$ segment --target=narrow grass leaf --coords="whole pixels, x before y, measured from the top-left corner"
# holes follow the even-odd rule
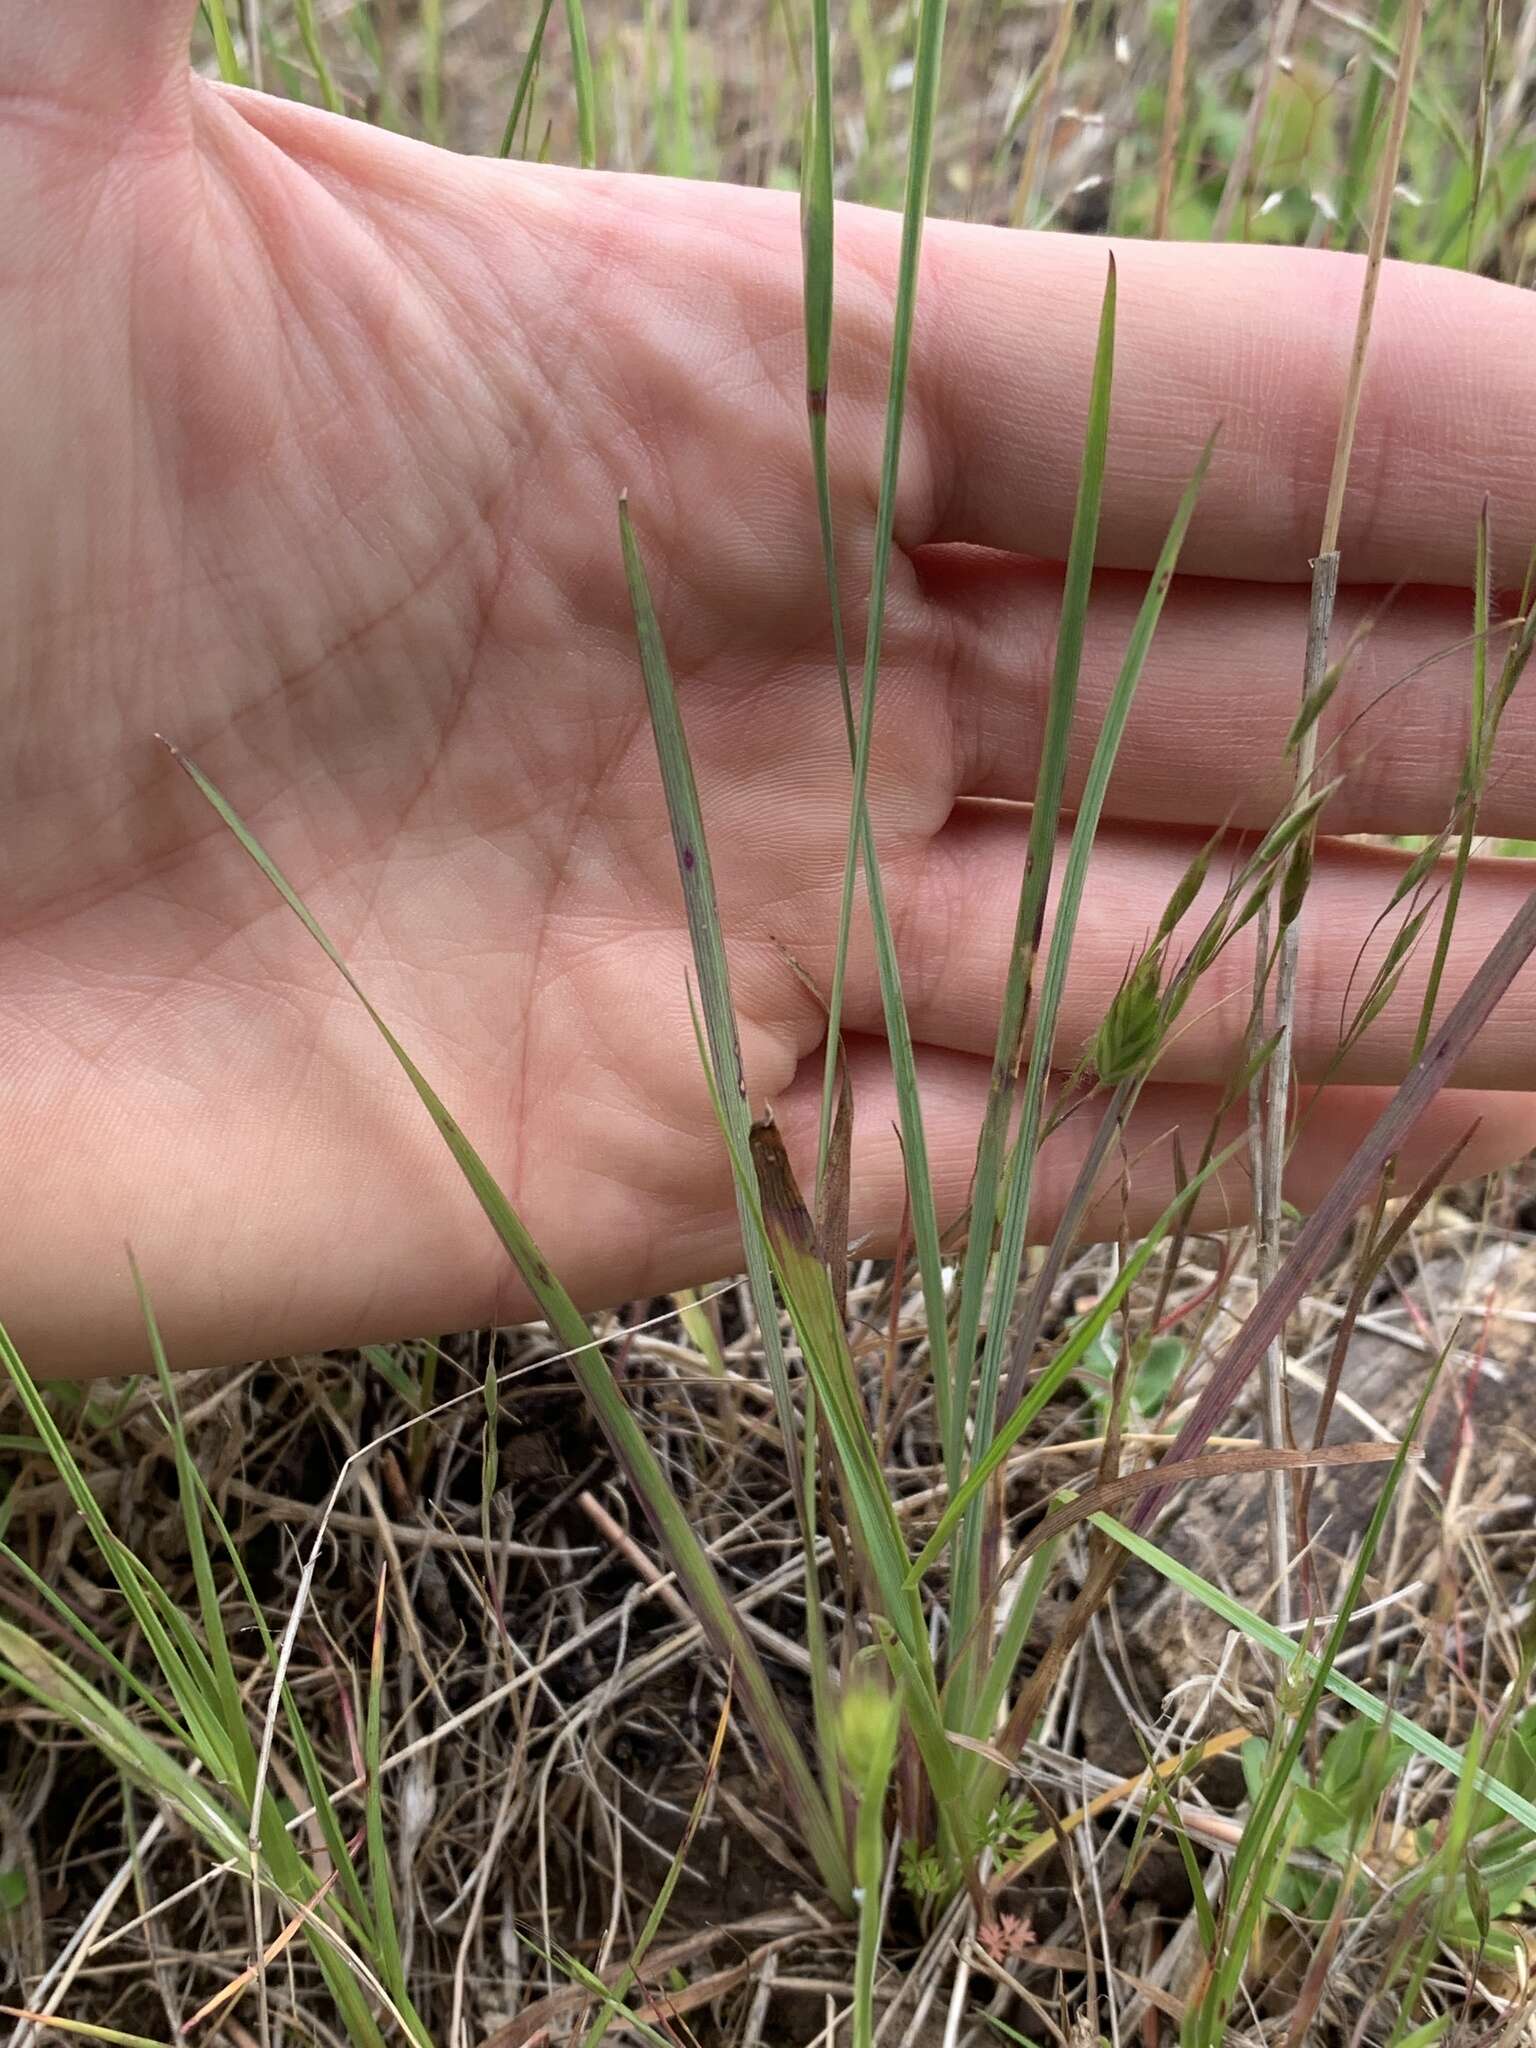
[[[182,1717],[189,1744],[224,1785],[238,1783],[238,1769],[219,1707],[213,1671],[174,1603],[131,1550],[119,1540],[8,1334],[0,1327],[0,1361],[47,1452],[152,1651]]]
[[[383,1660],[387,1571],[381,1572],[374,1612],[364,1733],[365,1828],[373,1921],[382,1976],[392,1998],[398,2003],[407,2002],[405,1972],[394,1909],[389,1851],[383,1812],[382,1741]]]
[[[1093,1525],[1131,1555],[1145,1563],[1250,1640],[1271,1651],[1300,1678],[1309,1679],[1316,1674],[1320,1661],[1297,1643],[1135,1529],[1103,1512],[1091,1517]],[[1458,1783],[1467,1769],[1464,1756],[1337,1670],[1326,1668],[1325,1690],[1366,1716],[1375,1725],[1385,1727],[1415,1753],[1448,1772]],[[1536,1805],[1486,1771],[1475,1773],[1481,1795],[1536,1837]]]
[[[565,0],[577,116],[579,159],[582,168],[595,168],[597,161],[596,97],[583,0]]]
[[[27,2025],[56,2030],[70,2036],[90,2041],[117,2044],[117,2048],[167,2048],[152,2038],[104,2025],[61,2016],[55,2013],[45,2014],[25,2008],[0,2005],[0,2012]]]
[[[1321,1654],[1310,1660],[1307,1689],[1298,1707],[1290,1734],[1266,1774],[1265,1782],[1248,1813],[1229,1877],[1228,1902],[1239,1901],[1239,1936],[1218,1959],[1201,2002],[1200,2020],[1209,2040],[1223,2028],[1269,1893],[1269,1872],[1283,1851],[1281,1811],[1291,1792],[1294,1771],[1328,1685],[1329,1676],[1345,1640],[1369,1570],[1445,1358],[1443,1351],[1434,1371],[1428,1375],[1374,1506]]]
[[[189,1729],[175,1717],[159,1694],[112,1649],[67,1602],[58,1590],[7,1543],[0,1542],[0,1556],[58,1617],[64,1629],[75,1637],[104,1669],[111,1672],[117,1683],[157,1717],[171,1741],[183,1747],[193,1747]]]
[[[936,1696],[921,1609],[908,1580],[908,1552],[873,1435],[870,1430],[828,1271],[817,1253],[814,1229],[776,1126],[762,1122],[751,1129],[751,1156],[760,1193],[763,1230],[781,1287],[838,1456],[838,1475],[847,1496],[857,1532],[886,1604],[887,1617],[904,1642],[931,1695]]]
[[[926,1313],[929,1348],[947,1466],[957,1479],[963,1452],[951,1395],[947,1354],[947,1302],[926,1137],[916,1079],[915,1059],[894,940],[867,808],[867,786],[903,438],[919,262],[928,201],[947,0],[920,0],[914,49],[909,136],[880,479],[874,527],[866,641],[853,761],[853,785],[838,942],[838,988],[847,944],[853,883],[862,856],[874,936],[885,1028],[897,1098],[914,1239]],[[821,129],[830,137],[830,117],[823,103]],[[835,1040],[841,1016],[833,1011],[829,1036]]]
[[[857,746],[837,565],[828,455],[828,422],[834,286],[833,110],[829,0],[812,0],[812,98],[806,119],[801,190],[802,286],[806,369],[806,402],[824,577],[828,596],[834,656],[850,760],[856,760]],[[817,1197],[828,1172],[838,1088],[844,985],[862,821],[857,821],[848,838],[830,994],[817,1160]]]
[[[523,61],[499,147],[498,153],[504,160],[512,155],[517,142],[518,131],[524,124],[524,114],[539,66],[544,36],[554,0],[542,0],[529,46]]]
[[[343,113],[343,102],[324,52],[316,20],[313,0],[295,0],[295,18],[303,46],[312,69],[326,110],[334,114]]]
[[[427,1405],[420,1386],[386,1347],[375,1345],[363,1345],[360,1352],[371,1368],[386,1382],[406,1406],[419,1414]]]
[[[307,1792],[316,1815],[333,1870],[339,1871],[348,1906],[336,1912],[364,1950],[372,1954],[376,1944],[371,1913],[348,1843],[297,1700],[285,1680],[282,1695],[289,1730]],[[239,1548],[201,1474],[194,1467],[193,1473],[202,1510],[214,1529],[237,1580],[260,1639],[267,1662],[276,1673],[279,1661],[278,1650]],[[263,1842],[270,1863],[276,1843]]]
[[[908,1584],[913,1586],[938,1559],[954,1533],[1005,1461],[1028,1425],[1071,1375],[1140,1277],[1164,1235],[1192,1196],[1241,1149],[1246,1140],[1237,1140],[1212,1157],[1168,1205],[1091,1310],[1076,1323],[1046,1369],[995,1432],[947,1504],[933,1533],[909,1569]]]
[[[442,142],[442,78],[443,0],[419,0],[418,11],[421,40],[421,53],[419,63],[419,85],[423,128],[428,140],[436,144]]]
[[[1069,845],[1042,982],[1017,1132],[1007,1166],[1001,1234],[993,1283],[993,1310],[983,1349],[974,1413],[974,1441],[984,1465],[995,1447],[1001,1370],[1028,1229],[1041,1122],[1059,1015],[1094,840],[1118,749],[1214,445],[1214,435],[1206,445],[1180,501],[1133,628],[1090,762]],[[966,1497],[975,1504],[964,1531],[954,1578],[964,1600],[978,1584],[983,1523],[981,1502],[974,1491]],[[968,1726],[975,1687],[969,1668],[954,1691],[960,1726]],[[1107,340],[1100,345],[1104,358],[1103,403],[1107,408],[1110,359]],[[1085,606],[1091,558],[1080,565]],[[1112,336],[1113,294],[1104,334]]]
[[[180,1506],[207,1648],[225,1727],[247,1801],[253,1794],[257,1762],[240,1688],[229,1647],[203,1523],[196,1476],[153,1307],[136,1261],[130,1253],[131,1274],[148,1338],[156,1376],[168,1418],[168,1429],[177,1475]]]
[[[215,55],[221,81],[226,84],[244,85],[248,82],[236,51],[224,0],[203,0],[202,11],[214,44]]]
[[[0,1677],[71,1725],[153,1801],[166,1803],[220,1860],[230,1860],[239,1871],[249,1870],[245,1832],[212,1791],[100,1690],[23,1631],[0,1620]]]
[[[668,812],[703,1012],[711,1072],[736,1156],[749,1157],[752,1119],[731,990],[728,964],[703,819],[674,682],[626,502],[619,506],[621,544],[653,734]],[[737,1203],[750,1292],[779,1425],[787,1449],[795,1440],[795,1414],[771,1285],[768,1256],[738,1182]],[[791,1460],[791,1484],[799,1475]]]
[[[986,1278],[991,1268],[999,1188],[1036,959],[1041,942],[1074,721],[1106,466],[1116,318],[1116,268],[1111,255],[1103,294],[1075,512],[1064,581],[1054,663],[1012,942],[985,1109],[972,1180],[970,1230],[963,1264],[953,1354],[954,1406],[963,1413],[968,1406]],[[976,1408],[979,1432],[987,1436],[996,1399],[996,1354],[990,1386],[984,1369]]]
[[[466,1135],[363,990],[320,925],[227,799],[190,759],[172,750],[191,780],[332,963],[364,1009],[424,1106],[560,1343],[571,1353],[572,1371],[653,1524],[704,1631],[736,1673],[749,1712],[815,1862],[835,1900],[847,1904],[849,1882],[841,1845],[820,1791],[755,1650],[702,1545],[582,1317]]]

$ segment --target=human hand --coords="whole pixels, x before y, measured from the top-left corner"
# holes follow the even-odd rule
[[[0,1314],[36,1371],[124,1369],[144,1356],[121,1244],[134,1243],[177,1359],[189,1364],[521,1317],[531,1305],[356,1002],[151,737],[170,733],[228,790],[474,1139],[575,1296],[593,1305],[702,1279],[738,1260],[730,1182],[687,1018],[688,947],[616,540],[615,497],[627,486],[679,683],[715,858],[750,1083],[802,1151],[815,1124],[823,1017],[795,968],[829,979],[849,787],[805,437],[797,221],[789,196],[468,160],[186,74],[186,0],[60,0],[0,22],[0,316],[6,725],[0,913],[10,1215],[0,1246]],[[1019,801],[1031,793],[1105,253],[1090,242],[935,224],[927,240],[870,800],[917,1034],[940,1209],[963,1208],[1023,855]],[[1076,1056],[1191,853],[1216,822],[1261,826],[1284,804],[1314,545],[1360,289],[1354,259],[1266,250],[1121,245],[1120,337],[1105,516],[1073,771],[1080,778],[1151,558],[1211,425],[1225,426],[1115,776],[1065,1002],[1062,1048]],[[1389,584],[1404,583],[1328,712],[1347,772],[1328,831],[1432,832],[1448,814],[1466,731],[1473,529],[1486,492],[1505,582],[1536,537],[1536,307],[1528,296],[1452,273],[1391,268],[1383,284],[1343,533],[1342,635]],[[852,646],[867,580],[899,223],[853,208],[841,214],[830,443]],[[1129,1133],[1131,1224],[1167,1199],[1169,1130],[1205,1123],[1246,1024],[1251,955],[1234,946],[1193,1006]],[[1398,869],[1391,854],[1325,841],[1305,918],[1298,1054],[1303,1080],[1328,1066],[1347,984]],[[1468,1171],[1519,1155],[1536,1139],[1529,1056],[1536,976],[1523,975],[1413,1142],[1422,1167],[1478,1116]],[[873,961],[859,941],[846,1009],[857,1112],[852,1229],[888,1245],[901,1213],[901,1168]],[[1407,1063],[1425,970],[1417,963],[1308,1126],[1288,1188],[1303,1205],[1323,1190]],[[1445,987],[1456,992],[1524,894],[1528,870],[1490,863],[1468,887]],[[1532,831],[1536,714],[1516,695],[1484,817],[1491,832]],[[1037,1213],[1049,1224],[1085,1139],[1068,1126],[1046,1154]],[[1237,1167],[1201,1212],[1210,1224],[1246,1202]],[[1388,684],[1443,648],[1457,650],[1350,724]]]

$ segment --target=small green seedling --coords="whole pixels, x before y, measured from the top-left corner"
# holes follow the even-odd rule
[[[1150,1424],[1160,1415],[1189,1356],[1187,1344],[1177,1337],[1163,1334],[1133,1343],[1129,1395],[1130,1408],[1139,1422]],[[1121,1341],[1113,1329],[1108,1326],[1099,1332],[1075,1374],[1102,1430],[1109,1420],[1114,1382],[1121,1355]]]

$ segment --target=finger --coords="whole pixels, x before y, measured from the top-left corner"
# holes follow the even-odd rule
[[[1298,710],[1308,595],[1295,587],[1181,577],[1171,590],[1138,688],[1110,787],[1109,810],[1119,818],[1150,823],[1268,827],[1291,797],[1296,767],[1284,744]],[[1470,598],[1433,589],[1412,589],[1390,600],[1381,592],[1345,593],[1336,615],[1334,646],[1341,651],[1367,626],[1319,723],[1320,780],[1345,779],[1324,817],[1331,832],[1434,832],[1444,824],[1456,801],[1473,702]],[[919,557],[919,573],[931,610],[912,659],[930,661],[942,678],[954,730],[961,794],[1028,801],[1034,793],[1062,590],[1059,569],[987,553],[939,548]],[[1095,581],[1070,749],[1066,801],[1079,795],[1147,580],[1137,574],[1104,572]],[[1480,823],[1489,833],[1519,835],[1530,829],[1536,793],[1536,699],[1517,690],[1506,713]],[[1488,656],[1496,670],[1507,640],[1496,632]]]
[[[1182,558],[1190,571],[1305,583],[1317,547],[1355,333],[1364,259],[1340,253],[1275,248],[1117,243],[1119,319],[1100,559],[1119,566],[1151,566],[1204,441],[1219,424],[1220,440]],[[930,233],[913,352],[913,416],[922,453],[903,514],[903,544],[955,539],[1061,559],[1071,523],[1105,264],[1104,249],[1082,238],[935,223]],[[1376,305],[1339,545],[1346,580],[1464,584],[1471,574],[1479,509],[1486,494],[1504,571],[1517,582],[1536,531],[1536,300],[1514,288],[1431,266],[1387,263]],[[861,243],[894,245],[895,227],[859,226]]]
[[[1098,559],[1114,567],[1151,568],[1204,442],[1219,423],[1221,436],[1182,557],[1188,572],[1306,584],[1317,548],[1355,330],[1364,260],[1344,253],[1118,241],[1119,315],[1107,477]],[[735,504],[748,506],[758,552],[809,561],[817,528],[805,452],[800,240],[793,195],[541,170],[487,169],[487,196],[501,203],[515,189],[519,219],[545,193],[579,194],[582,247],[597,251],[602,320],[624,320],[625,352],[665,395],[666,418],[688,421],[669,452]],[[931,221],[924,240],[896,526],[902,548],[961,541],[1061,561],[1070,535],[1106,260],[1102,241]],[[1378,297],[1341,537],[1345,581],[1468,584],[1480,506],[1488,496],[1500,587],[1518,587],[1536,530],[1536,302],[1530,294],[1455,271],[1389,262]],[[877,499],[901,223],[889,212],[840,208],[830,441],[851,568]],[[661,297],[667,349],[655,347],[656,279],[676,281]],[[618,264],[636,281],[628,294],[614,284]]]
[[[914,1034],[922,1041],[976,1054],[990,1052],[1012,936],[1027,824],[1011,806],[962,806],[924,855],[894,866],[886,879],[902,952],[904,986]],[[1296,1008],[1296,1059],[1302,1078],[1391,1085],[1407,1071],[1438,926],[1434,911],[1391,1002],[1334,1071],[1344,1027],[1357,1010],[1403,921],[1404,909],[1384,918],[1406,858],[1383,850],[1323,840],[1301,918],[1300,974]],[[1189,835],[1117,827],[1101,832],[1093,854],[1066,981],[1054,1063],[1069,1066],[1089,1046],[1130,964],[1149,941],[1199,841]],[[1254,926],[1249,924],[1201,979],[1158,1065],[1159,1079],[1208,1082],[1228,1075],[1243,1056],[1252,1002]],[[1536,882],[1536,867],[1521,861],[1473,862],[1458,911],[1436,1013],[1443,1018]],[[1462,1086],[1519,1089],[1536,1081],[1536,968],[1523,969],[1457,1071]],[[881,1013],[877,974],[863,949],[850,962],[847,1021],[854,1030],[877,1032]],[[1177,962],[1192,944],[1227,880],[1232,854],[1214,861],[1205,886],[1173,939],[1170,960]],[[1052,907],[1065,849],[1057,860]]]
[[[5,80],[6,120],[47,109],[85,117],[90,126],[81,135],[101,141],[98,124],[105,119],[116,129],[142,118],[171,85],[186,76],[188,40],[194,9],[189,0],[49,0],[47,5],[17,4],[0,9],[0,74]],[[102,164],[111,163],[111,153],[101,150]]]
[[[1085,1241],[1148,1230],[1175,1196],[1175,1133],[1186,1164],[1198,1160],[1220,1103],[1214,1091],[1199,1087],[1152,1084],[1144,1091],[1106,1168],[1084,1232]],[[890,1253],[895,1243],[904,1201],[904,1168],[894,1087],[884,1048],[870,1039],[851,1042],[850,1071],[855,1106],[851,1230],[872,1254]],[[1519,1158],[1536,1143],[1536,1096],[1447,1091],[1438,1097],[1417,1126],[1402,1153],[1402,1184],[1410,1187],[1470,1131],[1456,1171],[1470,1178]],[[919,1064],[925,1124],[941,1227],[959,1220],[967,1202],[989,1066],[981,1059],[923,1049]],[[1390,1091],[1337,1086],[1308,1101],[1286,1182],[1286,1196],[1304,1211],[1323,1198],[1387,1104]],[[1097,1128],[1101,1108],[1090,1104],[1047,1139],[1036,1167],[1031,1239],[1047,1240],[1061,1217]],[[808,1060],[775,1110],[798,1168],[808,1177],[813,1170],[820,1083],[819,1062]],[[1250,1220],[1251,1186],[1245,1157],[1239,1155],[1211,1180],[1196,1202],[1195,1227],[1214,1230]],[[1241,1106],[1226,1116],[1218,1142],[1224,1144],[1243,1134],[1245,1113]]]

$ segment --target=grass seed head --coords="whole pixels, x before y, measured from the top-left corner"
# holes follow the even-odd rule
[[[1101,1082],[1113,1087],[1144,1069],[1156,1055],[1162,1034],[1162,1008],[1159,997],[1160,957],[1155,948],[1143,954],[1122,983],[1100,1025],[1093,1048],[1093,1063]]]

